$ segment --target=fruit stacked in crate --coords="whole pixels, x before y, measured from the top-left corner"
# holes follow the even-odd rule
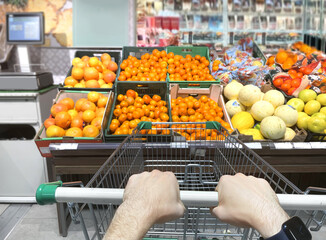
[[[85,55],[81,57],[75,57],[72,61],[72,67],[69,72],[68,75],[64,81],[64,87],[75,88],[112,88],[114,82],[116,78],[116,72],[118,69],[118,65],[111,57],[109,53],[101,53],[99,57],[95,56],[87,56],[92,54]],[[78,53],[82,54],[83,52]]]
[[[40,152],[43,157],[52,157],[51,153],[48,146],[52,143],[98,143],[103,142],[104,138],[103,128],[107,125],[109,113],[111,109],[114,97],[113,92],[78,91],[60,90],[52,107],[51,108],[51,114],[49,118],[45,120],[43,125],[35,136],[34,140]]]
[[[215,121],[220,123],[229,133],[233,132],[232,125],[226,111],[222,93],[222,86],[213,83],[209,88],[180,88],[180,85],[176,84],[171,84],[171,110],[172,122],[178,122],[178,124],[173,124],[172,127],[188,141],[201,140],[222,140],[221,132],[216,129],[204,129],[205,124],[186,124],[189,122],[198,122]]]
[[[111,122],[109,128],[113,135],[124,135],[131,134],[133,129],[135,128],[140,121],[157,122],[169,122],[169,117],[167,103],[166,101],[162,100],[161,96],[155,94],[151,97],[146,94],[141,98],[135,90],[129,89],[124,96],[122,93],[117,96],[117,103],[113,112],[114,117]],[[163,130],[162,134],[166,133]]]
[[[87,94],[87,98],[81,98],[76,101],[69,97],[64,98],[62,99],[51,107],[51,116],[43,122],[46,129],[46,137],[50,138],[55,137],[61,137],[65,136],[70,137],[97,137],[102,129],[102,124],[106,106],[108,101],[108,97],[98,92],[90,92]]]

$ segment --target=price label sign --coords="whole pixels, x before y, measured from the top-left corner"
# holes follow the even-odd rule
[[[245,143],[246,146],[251,149],[262,149],[262,145],[260,143],[256,142],[253,142],[249,143]]]
[[[306,142],[297,142],[293,143],[294,148],[299,149],[311,149],[311,147],[310,143]]]
[[[278,143],[274,143],[275,148],[278,149],[292,149],[293,147],[292,143],[288,142],[282,142]]]
[[[326,142],[310,142],[311,148],[314,149],[326,149]]]

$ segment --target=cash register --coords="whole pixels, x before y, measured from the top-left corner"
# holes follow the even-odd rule
[[[11,71],[0,71],[0,90],[39,90],[53,85],[53,78],[52,73],[49,72],[32,69],[33,64],[30,64],[30,62],[27,45],[31,45],[44,44],[44,19],[43,12],[39,12],[29,13],[26,12],[22,13],[6,13],[6,20],[7,26],[6,28],[7,44],[15,44],[17,47],[19,63],[18,68]]]

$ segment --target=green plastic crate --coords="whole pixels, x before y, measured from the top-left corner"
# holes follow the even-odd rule
[[[209,51],[208,47],[196,46],[170,46],[168,47],[167,48],[167,53],[173,52],[176,55],[180,55],[184,57],[189,54],[193,57],[196,55],[204,56],[210,63]],[[220,82],[219,80],[213,81],[190,81],[192,82],[184,81],[171,81],[169,77],[169,74],[167,74],[167,82],[170,84],[178,84],[183,88],[209,88],[211,84],[219,84]]]
[[[156,49],[160,51],[165,50],[167,49],[164,47],[136,47],[124,46],[122,51],[122,55],[121,64],[123,60],[127,59],[130,55],[135,57],[138,59],[140,59],[142,55],[146,54],[147,53],[151,54],[154,49]],[[119,65],[119,68],[117,72],[117,82],[126,82],[124,81],[119,81],[118,78],[120,75],[121,70]],[[157,83],[157,81],[147,81],[145,82],[153,83]],[[127,81],[130,82],[138,82],[136,81]]]
[[[59,86],[59,90],[63,90],[82,91],[99,91],[97,92],[109,91],[114,90],[117,80],[118,72],[120,72],[121,54],[122,54],[121,51],[117,50],[119,51],[76,51],[75,56],[76,57],[82,58],[84,56],[94,57],[95,56],[99,58],[100,58],[101,54],[106,53],[108,53],[111,57],[112,61],[116,62],[118,66],[118,69],[116,73],[116,78],[112,88],[67,88],[62,85]],[[69,76],[71,76],[71,73],[73,66],[71,66],[66,76],[66,78]]]
[[[168,114],[171,122],[171,120],[170,95],[169,96],[168,85],[166,82],[141,82],[127,81],[129,82],[119,81],[116,87],[115,96],[111,111],[109,117],[108,123],[105,130],[104,129],[104,134],[105,142],[122,142],[128,135],[114,135],[110,133],[109,127],[113,118],[114,118],[113,112],[117,103],[117,95],[121,94],[125,95],[127,90],[131,89],[136,91],[139,95],[141,97],[146,94],[152,97],[152,96],[156,94],[161,96],[162,100],[166,101],[168,110]],[[154,141],[156,135],[151,135]]]

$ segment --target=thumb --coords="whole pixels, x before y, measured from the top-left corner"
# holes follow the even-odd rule
[[[224,220],[227,216],[227,214],[225,212],[224,208],[220,206],[216,206],[218,207],[211,207],[210,210],[212,215],[219,219],[223,221],[223,218]]]

